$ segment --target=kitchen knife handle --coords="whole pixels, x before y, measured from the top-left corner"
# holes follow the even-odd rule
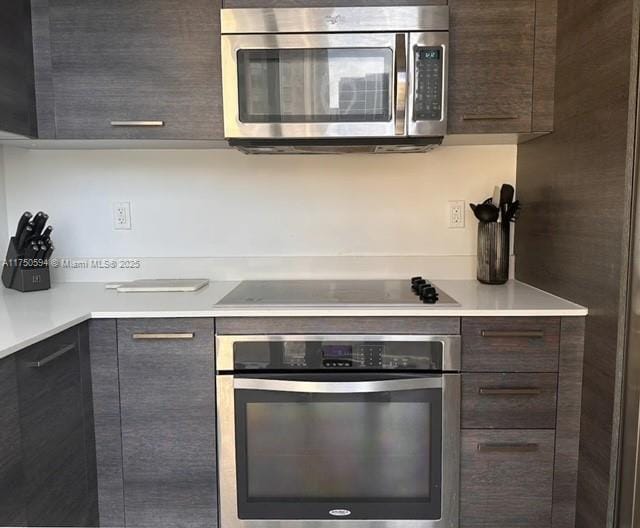
[[[135,340],[177,340],[192,339],[196,336],[194,333],[190,333],[135,333],[131,336]]]
[[[491,388],[483,387],[478,389],[478,394],[486,396],[500,396],[535,395],[540,395],[542,392],[542,390],[538,388]]]
[[[16,242],[16,250],[20,251],[24,250],[26,246],[28,241],[33,234],[33,227],[30,225],[26,225]]]
[[[481,330],[481,337],[492,338],[544,338],[544,331],[540,330],[522,331],[501,331]]]
[[[19,220],[15,235],[16,240],[20,238],[20,236],[25,228],[28,224],[30,219],[31,219],[32,215],[29,211],[25,211]]]
[[[483,453],[529,453],[539,451],[539,444],[535,443],[477,443],[477,451]]]
[[[29,368],[39,368],[43,367],[77,347],[75,343],[66,346],[40,360],[33,362],[26,363]]]

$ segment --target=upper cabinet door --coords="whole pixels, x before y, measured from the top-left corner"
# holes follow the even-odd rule
[[[51,82],[54,95],[55,137],[59,139],[219,139],[223,138],[220,69],[219,0],[62,0],[49,0],[49,48],[51,56]]]
[[[532,132],[536,0],[450,0],[450,39],[451,43],[449,105],[449,133],[505,133]]]
[[[34,80],[34,73],[31,25],[31,9],[29,0],[12,0],[2,3],[2,14],[0,18],[0,131],[35,137],[37,133]]]

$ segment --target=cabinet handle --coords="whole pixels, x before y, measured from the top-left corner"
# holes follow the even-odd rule
[[[31,368],[38,368],[43,367],[58,358],[62,356],[68,352],[76,348],[76,344],[71,344],[64,347],[40,360],[34,362],[30,362],[26,365]]]
[[[531,395],[540,395],[542,392],[542,390],[538,388],[483,388],[478,389],[479,394],[489,396]]]
[[[110,125],[114,127],[161,127],[165,126],[165,121],[142,120],[138,121],[133,120],[129,121],[121,121],[115,120],[110,122]]]
[[[494,338],[543,338],[545,333],[541,330],[523,331],[499,331],[481,330],[481,337]]]
[[[520,117],[516,115],[500,115],[478,114],[466,114],[461,118],[465,121],[493,120],[515,120]]]
[[[134,333],[132,336],[134,340],[177,340],[194,339],[194,333]]]
[[[533,443],[477,443],[477,451],[487,453],[523,453],[536,452],[539,448],[539,444]]]

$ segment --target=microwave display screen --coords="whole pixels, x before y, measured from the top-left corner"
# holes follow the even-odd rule
[[[323,358],[328,359],[351,359],[353,355],[352,345],[327,345],[322,347],[322,352]]]
[[[439,49],[421,48],[418,54],[418,60],[440,60],[441,52]]]

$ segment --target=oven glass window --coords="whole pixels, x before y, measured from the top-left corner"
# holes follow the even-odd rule
[[[355,394],[309,394],[242,390],[236,392],[237,465],[238,471],[239,513],[241,518],[327,519],[331,509],[347,509],[351,512],[350,519],[438,519],[440,514],[441,454],[441,389],[425,389],[394,392]]]
[[[239,117],[241,122],[251,123],[338,122],[374,122],[391,120],[391,93],[390,82],[393,65],[393,51],[387,48],[357,48],[353,49],[298,49],[238,50]]]

